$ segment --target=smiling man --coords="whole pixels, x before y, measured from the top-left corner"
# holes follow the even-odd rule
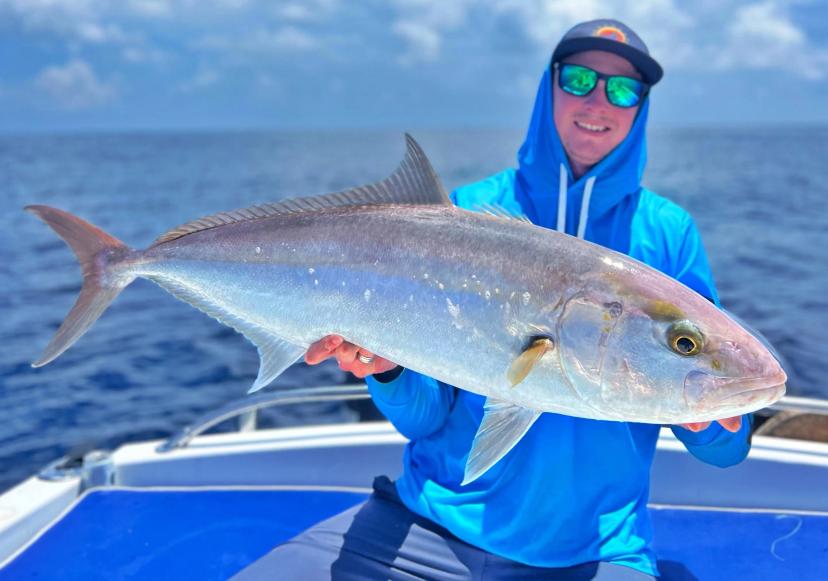
[[[413,579],[648,579],[658,575],[648,511],[649,475],[660,427],[655,425],[591,420],[545,412],[506,456],[474,482],[462,486],[466,457],[482,419],[484,398],[395,365],[333,335],[311,346],[305,360],[312,365],[334,355],[342,368],[366,378],[375,404],[409,441],[404,455],[402,476],[394,483],[383,477],[376,479],[374,494],[363,504],[318,525],[281,546],[240,574],[243,579],[267,578],[289,570],[291,579]],[[519,166],[453,192],[454,203],[469,210],[492,204],[526,216],[537,225],[566,232],[630,255],[662,271],[718,303],[709,267],[695,224],[681,208],[641,186],[646,157],[646,127],[651,90],[663,73],[640,38],[622,22],[601,19],[576,25],[561,39],[541,80],[527,137],[518,154]],[[749,448],[749,421],[733,418],[715,423],[672,427],[693,456],[722,467],[742,461]]]
[[[626,138],[638,113],[639,93],[646,90],[641,75],[629,61],[615,54],[603,51],[593,50],[573,54],[553,63],[554,75],[554,122],[568,159],[574,178],[578,179],[598,163]],[[613,84],[611,95],[620,94],[627,98],[632,105],[615,106],[610,102],[606,91],[608,82]]]

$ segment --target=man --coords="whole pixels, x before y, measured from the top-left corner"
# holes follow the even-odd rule
[[[310,346],[305,360],[312,365],[334,355],[342,368],[366,379],[375,404],[409,441],[405,451],[403,475],[395,484],[378,478],[373,495],[365,504],[315,526],[247,570],[251,577],[289,565],[292,578],[464,578],[637,579],[658,576],[647,509],[649,474],[660,426],[592,420],[545,413],[505,457],[474,482],[461,487],[466,458],[483,414],[483,398],[403,368],[331,335]],[[555,50],[540,85],[528,133],[519,153],[519,166],[453,192],[453,202],[469,210],[491,203],[528,216],[533,223],[566,232],[630,255],[662,271],[718,303],[709,267],[695,225],[684,210],[640,186],[646,155],[645,136],[650,90],[663,73],[639,37],[625,25],[611,19],[581,23],[567,32]],[[702,460],[723,467],[743,460],[749,448],[749,421],[732,418],[713,424],[692,424],[672,429],[690,452]]]

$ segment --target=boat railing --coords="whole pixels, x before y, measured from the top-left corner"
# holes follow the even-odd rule
[[[190,425],[181,429],[157,447],[157,452],[164,453],[187,447],[193,439],[213,427],[235,417],[239,417],[239,431],[251,431],[256,429],[258,411],[267,408],[292,404],[329,401],[341,401],[370,399],[370,395],[364,383],[355,385],[340,385],[282,389],[232,401],[218,409],[210,411],[196,420]]]
[[[365,384],[353,384],[281,389],[235,400],[198,418],[188,426],[179,430],[156,448],[157,452],[162,454],[187,448],[193,439],[225,421],[239,418],[239,432],[256,430],[258,414],[261,409],[293,404],[330,401],[369,400],[370,395]],[[53,481],[82,477],[84,487],[110,481],[112,470],[110,452],[91,449],[61,458],[50,464],[39,473],[39,479]],[[763,416],[774,412],[787,411],[828,416],[828,400],[791,396],[786,396],[768,408],[758,411]]]
[[[777,411],[792,411],[823,415],[828,415],[828,400],[822,399],[810,398],[794,396],[785,396],[777,402],[766,408]]]
[[[258,411],[267,408],[298,403],[329,401],[362,400],[371,398],[364,383],[355,385],[341,385],[301,388],[283,389],[233,401],[220,408],[207,413],[188,426],[183,428],[174,434],[156,449],[160,454],[187,447],[193,439],[213,427],[235,417],[239,417],[239,431],[251,431],[256,429]],[[828,400],[791,396],[786,396],[768,408],[775,411],[794,411],[824,415],[828,415]]]

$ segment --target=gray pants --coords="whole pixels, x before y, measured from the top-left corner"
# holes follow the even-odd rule
[[[482,580],[539,579],[562,580],[621,580],[639,581],[654,578],[625,566],[594,562],[566,568],[538,568],[515,562],[489,553],[462,541],[440,526],[408,510],[398,498],[394,485],[385,476],[374,481],[374,493],[363,503],[316,525],[281,545],[233,577],[237,581],[284,579],[299,580],[366,580],[377,579]]]

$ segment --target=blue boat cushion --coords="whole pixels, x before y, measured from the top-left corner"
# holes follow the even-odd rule
[[[24,579],[99,580],[120,578],[224,580],[267,553],[274,546],[314,524],[364,500],[368,495],[358,492],[323,490],[178,489],[172,490],[100,489],[91,491],[26,550],[0,571],[0,581]],[[828,554],[828,514],[802,514],[663,508],[653,508],[654,544],[662,573],[666,579],[825,579]]]

